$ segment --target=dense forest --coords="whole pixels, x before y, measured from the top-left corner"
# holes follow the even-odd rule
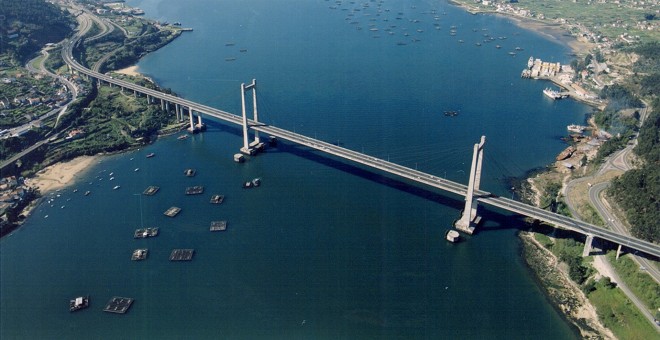
[[[654,242],[660,242],[660,109],[660,100],[656,99],[653,104],[654,109],[650,114],[640,132],[638,145],[634,150],[645,162],[644,166],[627,172],[612,182],[612,185],[608,192],[625,211],[632,228],[633,235]]]
[[[657,96],[658,83],[649,80],[660,78],[660,43],[652,43],[639,47],[634,51],[640,55],[640,59],[634,67],[639,70],[643,69],[651,72],[642,76],[640,83],[642,93],[649,93],[655,96],[651,105],[651,109],[639,133],[638,144],[634,151],[643,161],[643,165],[637,169],[629,171],[613,181],[608,193],[625,211],[632,228],[631,232],[636,236],[652,242],[660,242],[660,100]]]
[[[42,0],[2,0],[0,7],[0,48],[0,53],[7,53],[15,60],[22,63],[47,43],[55,43],[60,41],[70,34],[73,22],[70,16],[55,5]]]

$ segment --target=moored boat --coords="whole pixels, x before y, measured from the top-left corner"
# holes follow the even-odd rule
[[[572,132],[581,133],[587,128],[584,126],[573,124],[567,126],[567,130]]]

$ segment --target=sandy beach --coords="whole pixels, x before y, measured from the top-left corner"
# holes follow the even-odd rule
[[[132,76],[139,76],[140,74],[138,70],[138,66],[136,65],[125,68],[113,72],[117,73]]]
[[[464,9],[469,12],[474,14],[479,13],[487,13],[495,15],[502,15],[512,19],[515,24],[522,28],[533,31],[550,39],[558,41],[570,47],[573,53],[580,55],[585,54],[589,52],[597,46],[595,44],[580,40],[573,36],[571,36],[566,28],[559,24],[537,19],[519,16],[511,13],[483,10],[473,7],[469,5],[454,1],[449,2]]]
[[[561,25],[538,20],[520,17],[511,15],[506,15],[509,17],[520,27],[526,29],[531,30],[548,38],[557,41],[570,47],[573,52],[578,55],[588,53],[597,46],[595,44],[580,40],[573,36],[569,35],[569,32],[563,27]]]
[[[38,188],[42,194],[55,190],[61,189],[69,185],[70,185],[97,161],[99,157],[97,156],[81,156],[67,162],[58,163],[48,167],[38,172],[36,176],[27,180],[29,186]]]

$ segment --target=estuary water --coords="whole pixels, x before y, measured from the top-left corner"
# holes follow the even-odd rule
[[[462,198],[425,188],[284,142],[240,165],[231,160],[242,144],[239,128],[208,120],[209,131],[181,140],[169,136],[141,149],[103,158],[68,189],[49,194],[21,229],[0,240],[0,337],[4,339],[66,338],[253,339],[496,338],[557,339],[578,337],[565,320],[551,307],[520,256],[520,244],[515,235],[522,226],[521,219],[494,209],[481,209],[485,220],[478,233],[457,244],[448,244],[442,237],[462,208]],[[487,136],[482,188],[500,195],[513,195],[505,179],[551,163],[565,145],[566,124],[582,123],[590,109],[571,100],[551,101],[542,94],[547,82],[519,79],[530,56],[568,64],[570,51],[564,45],[518,27],[502,16],[471,15],[443,1],[399,0],[367,1],[267,0],[129,0],[126,4],[143,8],[149,18],[195,28],[139,62],[139,71],[184,97],[232,112],[240,113],[240,83],[257,79],[259,114],[262,121],[466,184],[473,144],[483,135]],[[115,295],[136,299],[126,315],[101,312],[106,302]],[[195,248],[192,262],[169,262],[169,253],[176,248]],[[68,299],[89,294],[90,308],[70,314]],[[161,228],[159,237],[135,240],[132,232],[141,226]],[[228,220],[227,232],[209,232],[210,221]],[[147,261],[130,261],[132,250],[149,248]],[[257,176],[263,180],[259,188],[244,190],[240,184]],[[185,188],[203,184],[204,195],[184,196]],[[175,219],[162,215],[171,205],[183,208]],[[139,195],[150,184],[162,188],[155,196]],[[222,205],[209,204],[211,194],[224,194]],[[184,177],[186,167],[197,169],[196,177]],[[446,117],[443,111],[458,111],[457,117]]]

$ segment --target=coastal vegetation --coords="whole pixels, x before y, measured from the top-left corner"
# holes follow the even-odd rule
[[[22,174],[29,175],[46,165],[83,155],[115,151],[148,142],[160,128],[174,123],[173,116],[146,102],[144,98],[135,97],[116,88],[92,87],[86,98],[70,106],[70,111],[60,122],[58,130],[62,132],[80,131],[77,137],[59,141],[50,149],[45,147],[28,157],[22,164]],[[650,112],[645,125],[640,130],[639,146],[634,151],[645,161],[642,169],[630,171],[614,182],[610,193],[626,211],[635,235],[657,242],[660,238],[659,214],[660,172],[658,165],[660,158],[660,115],[656,109]],[[537,234],[535,238],[564,263],[569,277],[582,287],[597,306],[601,320],[624,338],[649,338],[648,323],[642,325],[630,324],[624,316],[638,314],[634,308],[606,277],[595,281],[587,259],[581,257],[583,243],[573,232],[545,230],[546,234]],[[655,67],[647,62],[658,49],[649,48],[649,56],[641,58],[637,69],[640,73],[637,84],[605,86],[600,96],[612,105],[595,115],[596,124],[616,134],[599,149],[597,161],[626,145],[639,124],[639,111],[625,109],[643,106],[634,92],[649,96],[657,92],[659,73],[649,73]],[[110,55],[99,71],[115,70],[132,64],[147,53],[159,48],[176,37],[181,31],[158,29],[151,24],[131,25],[138,38],[125,39],[118,31],[86,46],[80,53],[86,65],[93,65],[105,56]],[[542,190],[541,206],[565,215],[571,215],[560,194],[561,182],[552,182]],[[0,143],[0,152],[5,156],[38,140],[42,135],[34,130],[25,135]],[[641,289],[649,293],[649,306],[658,306],[658,286],[640,282]],[[14,126],[25,121],[26,112],[19,111],[6,126]],[[52,70],[62,66],[61,58],[50,58],[47,64]],[[547,2],[542,6],[545,11],[564,5],[559,2]],[[577,64],[586,69],[592,58],[586,58]],[[156,85],[141,79],[135,80],[151,87]],[[601,62],[603,56],[598,52],[593,58]],[[599,220],[598,214],[592,209],[594,222]],[[623,263],[624,270],[637,265]],[[656,99],[652,106],[658,108],[660,104]],[[559,302],[571,306],[563,297]],[[20,48],[23,53],[29,48]]]
[[[617,260],[615,251],[610,251],[607,255],[609,261],[616,270],[618,275],[643,303],[648,307],[653,310],[658,306],[660,306],[660,286],[645,272],[646,268],[641,267],[627,254],[622,256]]]
[[[71,33],[74,22],[70,16],[54,4],[41,0],[3,0],[0,9],[0,35],[7,38],[0,39],[0,50],[14,60],[22,64],[47,43],[55,43],[60,41]]]
[[[597,281],[592,281],[587,285],[586,290],[588,298],[596,308],[599,319],[603,322],[604,326],[608,328],[621,339],[652,339],[657,337],[657,332],[647,321],[641,314],[639,310],[627,298],[620,289],[616,289],[616,285],[611,282],[608,278],[604,277]]]
[[[657,92],[652,92],[659,85],[643,81],[660,77],[660,44],[656,42],[638,47],[634,50],[640,54],[640,58],[633,67],[637,70],[644,70],[651,72],[643,75],[639,84],[640,92],[653,93],[652,101],[644,124],[639,131],[638,144],[633,151],[642,161],[640,167],[627,172],[613,181],[608,193],[621,208],[625,211],[627,219],[631,226],[631,231],[633,235],[652,242],[660,242],[660,100],[657,96]]]
[[[44,163],[49,164],[73,158],[80,155],[92,155],[102,152],[110,152],[122,150],[128,147],[146,143],[163,127],[174,122],[174,116],[162,110],[157,105],[148,105],[145,98],[135,97],[130,93],[122,93],[120,89],[108,87],[94,88],[91,94],[92,99],[86,104],[82,103],[72,107],[71,111],[61,123],[65,125],[64,129],[80,131],[79,137],[67,142],[56,148],[45,158]]]

